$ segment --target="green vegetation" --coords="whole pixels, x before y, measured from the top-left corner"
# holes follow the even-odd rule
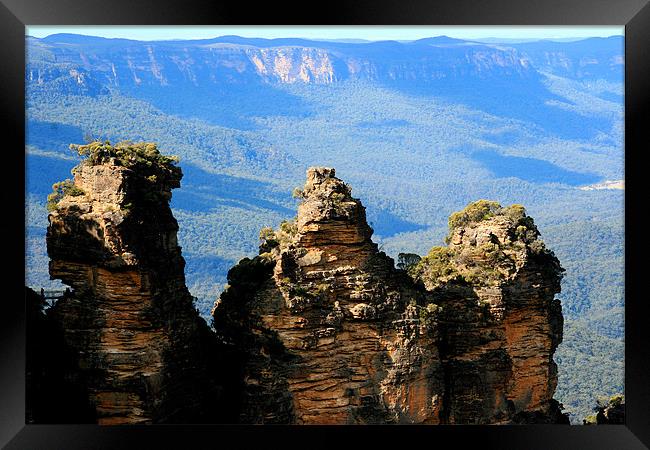
[[[624,395],[622,394],[615,394],[608,399],[604,398],[597,400],[597,405],[602,408],[607,407],[617,407],[621,406],[624,402]]]
[[[320,283],[315,286],[315,292],[319,295],[323,295],[327,293],[331,288],[331,286],[327,283]]]
[[[152,142],[145,142],[135,143],[128,141],[123,141],[111,146],[109,141],[95,141],[88,144],[70,144],[70,149],[76,152],[79,156],[84,157],[85,164],[96,165],[102,164],[112,160],[115,164],[131,168],[140,168],[144,167],[151,168],[165,169],[169,171],[174,171],[178,170],[176,166],[181,159],[177,156],[167,156],[160,153],[156,144]],[[154,173],[146,177],[150,182],[154,183],[158,180]]]
[[[540,235],[536,226],[535,226],[533,218],[527,215],[524,207],[519,204],[514,204],[503,208],[498,202],[486,200],[482,199],[468,204],[463,210],[451,214],[448,221],[449,233],[449,237],[458,227],[464,227],[484,221],[496,216],[501,216],[508,219],[516,228],[516,237],[527,243],[534,241]]]
[[[407,271],[407,273],[411,273],[412,269],[420,262],[422,258],[418,255],[413,253],[399,253],[398,255],[396,267],[401,270]]]
[[[624,344],[621,338],[611,338],[598,333],[591,327],[586,317],[579,320],[573,320],[569,317],[565,320],[563,341],[555,353],[554,358],[559,367],[558,374],[558,386],[555,396],[571,414],[572,423],[581,423],[582,419],[592,413],[594,403],[598,398],[611,396],[623,390],[624,362],[620,355],[624,352]]]
[[[275,232],[272,227],[265,227],[260,230],[259,238],[261,242],[260,245],[260,253],[268,252],[277,247],[280,243],[277,237]]]
[[[426,256],[421,259],[412,269],[409,273],[416,279],[422,280],[428,287],[435,287],[447,281],[458,278],[460,275],[454,262],[455,252],[447,247],[433,247]]]
[[[430,303],[425,306],[418,308],[419,318],[421,324],[428,328],[430,328],[434,326],[438,317],[443,308],[433,303]]]
[[[539,233],[532,219],[526,215],[524,207],[517,204],[502,208],[497,201],[480,200],[471,203],[461,211],[451,214],[449,221],[450,232],[445,241],[449,243],[453,232],[460,227],[468,227],[495,217],[506,218],[510,240],[500,241],[492,234],[492,240],[478,245],[465,245],[445,247],[433,247],[429,254],[411,266],[408,272],[414,278],[423,281],[428,287],[432,288],[443,282],[454,279],[466,281],[473,284],[486,285],[497,284],[513,273],[515,269],[514,254],[529,245],[534,253],[540,254],[547,251],[542,241],[537,239]]]
[[[292,197],[297,199],[301,199],[304,197],[304,193],[303,190],[298,187],[296,187],[292,192]]]
[[[86,194],[82,189],[76,187],[73,181],[69,179],[63,180],[65,181],[55,183],[52,187],[53,191],[47,198],[47,211],[53,211],[57,209],[58,203],[62,200],[64,196],[78,196]]]
[[[271,227],[263,227],[260,231],[259,235],[260,243],[259,249],[261,254],[262,253],[270,252],[277,248],[285,248],[293,241],[295,236],[297,233],[297,225],[295,219],[291,220],[283,220],[280,224],[278,230],[275,230]]]
[[[461,211],[453,213],[449,218],[448,222],[450,233],[454,231],[457,228],[462,227],[488,219],[499,213],[502,209],[500,204],[494,201],[483,200],[479,200],[471,203]]]
[[[583,420],[583,424],[588,425],[593,425],[605,423],[610,423],[610,421],[606,418],[604,414],[606,410],[616,410],[620,416],[618,418],[621,424],[624,416],[624,406],[625,402],[624,395],[620,394],[616,394],[610,397],[601,397],[596,400],[596,405],[593,409],[595,414],[586,416]],[[618,423],[615,419],[613,423]],[[610,420],[615,418],[611,417]]]
[[[297,234],[297,225],[295,219],[290,221],[286,220],[282,221],[279,228],[280,230],[280,236],[281,243],[283,240],[282,235],[284,235],[288,238],[287,241],[292,238]]]
[[[586,425],[593,425],[597,424],[596,414],[591,414],[593,415],[586,416],[583,420],[583,424]]]
[[[180,160],[178,156],[167,156],[160,153],[156,144],[152,142],[144,142],[134,143],[130,141],[123,141],[113,145],[108,140],[103,142],[95,141],[88,144],[70,144],[69,148],[82,158],[80,165],[72,169],[73,174],[83,166],[95,166],[108,163],[131,169],[150,185],[162,185],[164,190],[178,186],[183,173],[177,165]],[[159,188],[150,189],[145,188],[141,198],[145,201],[155,203],[168,199]],[[132,206],[131,201],[125,209],[130,210]],[[53,196],[53,203],[57,198]]]

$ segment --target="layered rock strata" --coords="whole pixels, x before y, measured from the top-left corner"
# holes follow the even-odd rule
[[[52,309],[51,315],[63,331],[66,343],[78,353],[78,368],[87,385],[89,398],[99,424],[121,424],[216,421],[220,386],[215,365],[216,339],[193,306],[193,300],[185,285],[184,262],[176,236],[178,226],[169,207],[171,189],[179,186],[182,173],[170,160],[162,156],[153,145],[113,147],[95,143],[88,158],[74,169],[74,181],[65,185],[49,217],[47,248],[50,259],[50,275],[72,288]]]
[[[242,407],[239,420],[254,423],[474,423],[565,422],[552,396],[558,379],[552,356],[562,337],[562,316],[557,294],[562,270],[555,256],[542,245],[533,222],[520,207],[503,208],[491,202],[488,213],[478,215],[471,209],[453,217],[449,247],[433,249],[431,254],[406,270],[395,270],[393,263],[371,240],[372,232],[365,219],[365,209],[331,168],[310,168],[304,188],[296,193],[302,198],[295,221],[281,223],[279,230],[263,229],[259,256],[242,261],[228,273],[229,285],[215,305],[213,312],[216,331],[239,352]]]
[[[478,201],[450,218],[449,247],[435,248],[411,272],[425,284],[442,308],[440,323],[442,340],[440,344],[446,378],[445,421],[451,423],[567,422],[559,410],[559,405],[552,399],[557,383],[557,367],[552,357],[562,338],[563,321],[560,302],[553,297],[559,292],[563,269],[557,259],[544,245],[534,222],[518,204],[504,209],[495,202]]]
[[[71,288],[45,315],[35,306],[34,321],[58,336],[56,344],[67,356],[64,364],[30,363],[31,380],[78,380],[65,389],[73,394],[83,417],[71,413],[69,419],[111,424],[215,422],[319,424],[413,423],[444,424],[569,423],[552,397],[558,380],[553,354],[562,337],[561,305],[554,297],[559,290],[563,268],[541,240],[534,222],[519,205],[503,208],[494,202],[480,201],[451,216],[447,247],[434,247],[424,259],[412,254],[400,259],[399,270],[372,240],[363,205],[331,168],[310,168],[304,188],[295,192],[301,199],[296,219],[262,230],[259,256],[241,261],[228,274],[229,285],[213,308],[214,332],[200,319],[184,282],[184,262],[176,238],[178,226],[169,209],[172,188],[180,186],[181,170],[149,144],[115,146],[93,143],[78,150],[89,157],[74,170],[74,180],[57,185],[52,198],[47,239],[51,277],[60,279]],[[29,420],[48,421],[52,411],[37,399],[29,401]]]
[[[425,307],[426,297],[410,283],[407,274],[394,270],[392,261],[371,241],[372,229],[366,224],[365,209],[358,200],[351,197],[350,188],[335,176],[334,169],[314,168],[309,170],[296,221],[283,223],[279,231],[264,230],[260,256],[242,261],[228,273],[230,287],[224,292],[213,311],[215,328],[242,351],[243,373],[241,421],[257,423],[341,424],[358,423],[440,423],[442,373],[437,345],[437,327],[434,318],[422,322],[418,312]]]

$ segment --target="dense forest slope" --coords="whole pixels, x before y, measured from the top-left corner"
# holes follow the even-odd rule
[[[182,157],[185,177],[183,187],[177,191],[170,205],[180,225],[179,240],[186,262],[187,285],[204,317],[209,320],[212,303],[224,288],[227,270],[242,257],[256,255],[258,230],[293,217],[296,201],[288,193],[303,182],[304,166],[333,165],[365,204],[376,243],[394,259],[400,252],[424,255],[447,234],[447,216],[479,198],[491,198],[502,204],[524,203],[566,270],[560,295],[564,308],[566,334],[555,355],[559,366],[557,397],[578,422],[590,412],[596,398],[623,391],[623,189],[584,190],[580,187],[623,179],[623,37],[564,43],[484,44],[440,37],[410,43],[384,42],[361,44],[292,40],[259,40],[232,36],[203,41],[138,42],[73,35],[56,35],[27,41],[27,283],[34,288],[57,288],[49,278],[44,243],[47,224],[45,205],[52,184],[67,177],[79,158],[68,150],[68,143],[98,139],[152,141]]]

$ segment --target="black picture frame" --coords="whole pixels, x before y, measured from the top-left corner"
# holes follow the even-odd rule
[[[493,1],[449,0],[440,2],[422,1],[372,1],[312,3],[273,3],[218,2],[203,0],[158,0],[2,0],[0,5],[2,118],[5,126],[3,178],[0,231],[5,267],[0,273],[4,280],[0,312],[0,444],[9,449],[198,448],[210,447],[247,448],[263,445],[267,447],[331,447],[352,443],[351,436],[363,439],[359,445],[410,446],[430,445],[463,448],[470,442],[480,448],[521,449],[641,449],[650,447],[650,330],[641,268],[644,254],[642,229],[644,204],[641,192],[643,184],[641,159],[647,140],[647,114],[650,104],[650,5],[647,0],[497,0]],[[625,262],[625,371],[626,425],[590,426],[531,425],[523,426],[312,427],[199,425],[111,427],[87,425],[25,425],[25,388],[24,247],[18,233],[24,234],[24,159],[17,150],[24,145],[25,25],[192,25],[269,24],[314,25],[625,25]]]

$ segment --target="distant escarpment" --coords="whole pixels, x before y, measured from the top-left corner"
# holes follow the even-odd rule
[[[449,246],[434,248],[428,256],[406,255],[397,270],[392,259],[376,248],[361,202],[351,196],[351,189],[329,168],[310,168],[304,188],[295,192],[302,199],[295,220],[282,223],[277,231],[266,227],[261,233],[260,256],[243,260],[228,273],[229,285],[215,305],[213,312],[216,333],[236,352],[240,370],[240,421],[248,423],[348,424],[369,423],[568,423],[553,395],[557,382],[557,370],[552,356],[562,337],[561,303],[553,297],[560,289],[562,269],[552,252],[546,249],[532,220],[518,204],[504,209],[494,202],[478,201],[450,218]]]
[[[172,189],[178,187],[182,174],[174,159],[161,155],[155,145],[122,143],[117,145],[96,142],[85,146],[73,146],[86,159],[73,170],[75,179],[56,184],[48,206],[51,211],[47,233],[47,250],[50,257],[49,275],[69,286],[69,290],[47,313],[62,333],[65,345],[77,353],[77,377],[84,381],[87,396],[97,422],[101,424],[122,424],[184,422],[212,422],[227,419],[227,413],[217,408],[222,400],[222,383],[218,369],[220,352],[214,335],[195,310],[184,276],[184,262],[176,236],[178,226],[169,207]]]
[[[227,36],[207,40],[139,41],[64,34],[55,34],[42,39],[28,37],[26,42],[29,58],[26,65],[25,81],[30,93],[45,92],[51,89],[73,95],[94,96],[113,93],[117,90],[130,95],[149,96],[152,88],[165,89],[163,96],[173,95],[179,89],[180,101],[189,90],[199,89],[206,95],[225,86],[236,91],[248,84],[261,88],[265,85],[309,84],[328,85],[347,81],[379,83],[386,85],[431,85],[443,88],[452,82],[457,90],[466,87],[475,88],[475,83],[489,81],[490,89],[495,89],[506,80],[531,84],[543,90],[542,80],[549,75],[582,79],[604,79],[617,83],[621,81],[623,38],[617,35],[606,39],[595,38],[573,43],[543,42],[489,44],[440,36],[409,42],[383,41],[360,43],[332,42],[297,39],[262,39]],[[510,88],[508,95],[517,93]]]
[[[29,38],[27,42],[31,58],[26,67],[25,80],[31,92],[37,92],[49,84],[55,83],[60,92],[91,96],[107,94],[114,90],[136,93],[152,87],[165,88],[217,88],[225,85],[234,88],[251,83],[278,85],[302,83],[328,85],[348,80],[392,83],[409,82],[427,83],[452,80],[513,78],[533,81],[539,78],[530,61],[515,48],[440,38],[410,43],[388,41],[365,44],[349,44],[295,39],[271,41],[230,37],[199,41],[146,42],[115,40],[61,34],[42,39]]]

